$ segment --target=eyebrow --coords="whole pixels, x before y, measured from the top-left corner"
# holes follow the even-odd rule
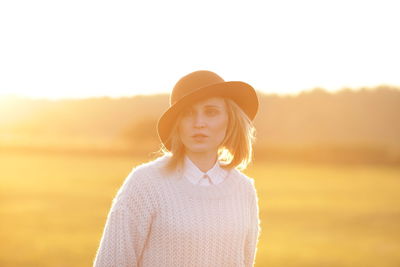
[[[213,105],[209,104],[211,105],[206,105],[203,107],[207,108],[212,107],[218,108],[221,108],[221,106],[217,105]]]

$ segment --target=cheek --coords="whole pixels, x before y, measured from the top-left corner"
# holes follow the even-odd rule
[[[216,124],[214,130],[215,130],[215,134],[221,139],[222,137],[222,140],[225,136],[228,124],[228,122],[227,118],[223,118]]]
[[[178,124],[178,133],[181,138],[185,138],[188,134],[188,130],[187,123],[183,120],[181,120]]]

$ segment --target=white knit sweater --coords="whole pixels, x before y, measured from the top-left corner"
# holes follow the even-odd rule
[[[188,179],[182,179],[181,169],[169,175],[163,171],[163,166],[168,158],[164,156],[151,162],[143,164],[133,169],[127,177],[114,199],[108,215],[103,234],[93,265],[97,267],[104,266],[140,266],[149,267],[168,266],[173,267],[188,266],[192,267],[201,266],[253,266],[254,262],[260,227],[258,203],[258,199],[253,180],[235,169],[231,169],[227,178],[220,184],[204,187],[192,184]]]

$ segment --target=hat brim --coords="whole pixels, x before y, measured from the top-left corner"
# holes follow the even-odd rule
[[[205,98],[214,97],[222,97],[232,99],[246,114],[250,120],[253,120],[257,112],[259,103],[257,95],[253,87],[246,83],[238,81],[230,81],[211,85],[200,88],[184,96],[166,110],[158,121],[157,128],[159,137],[161,141],[168,150],[170,150],[170,143],[168,140],[171,130],[181,110],[187,106]]]

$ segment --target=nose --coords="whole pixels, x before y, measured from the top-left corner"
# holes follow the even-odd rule
[[[197,128],[201,128],[205,127],[206,124],[204,116],[200,113],[202,112],[198,112],[194,117],[194,127]]]

